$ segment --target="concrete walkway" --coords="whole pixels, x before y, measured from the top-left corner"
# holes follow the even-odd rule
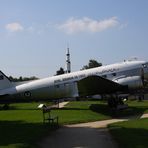
[[[63,102],[59,103],[59,108],[62,108],[70,102],[68,100],[67,102]]]
[[[61,102],[57,104],[52,105],[51,107],[54,108],[62,108],[70,102],[68,101],[64,102]]]
[[[148,113],[144,114],[140,117],[143,118],[148,118]]]
[[[129,119],[111,119],[109,120],[98,121],[94,122],[84,123],[69,125],[64,125],[67,127],[82,127],[97,128],[106,128],[108,124],[114,123],[117,122],[127,121]]]
[[[115,142],[113,140],[110,134],[107,129],[100,129],[80,127],[73,127],[67,128],[69,127],[64,127],[52,132],[49,136],[42,141],[39,146],[42,148],[117,148],[117,146]]]
[[[77,124],[67,125],[64,126],[68,127],[82,127],[97,128],[103,128],[107,127],[108,124],[114,123],[118,122],[127,121],[131,119],[136,119],[140,117],[138,116],[131,116],[131,117],[120,119],[112,119],[100,121],[93,122],[83,123]],[[147,114],[143,114],[140,118],[148,118],[148,112]]]

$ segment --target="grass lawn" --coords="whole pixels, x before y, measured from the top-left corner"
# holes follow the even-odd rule
[[[84,122],[95,121],[109,119],[111,118],[111,113],[110,115],[109,110],[105,102],[97,101],[72,101],[74,102],[70,102],[67,106],[63,108],[58,110],[54,110],[52,111],[53,113],[58,115],[59,117],[59,121],[61,125],[65,124],[80,123]]]
[[[142,102],[134,101],[128,101],[127,104],[129,105],[129,109],[125,110],[118,111],[115,113],[111,111],[108,107],[106,102],[104,101],[71,101],[67,106],[62,109],[57,110],[53,110],[52,112],[60,117],[59,120],[60,124],[68,124],[85,122],[96,121],[110,119],[115,117],[115,118],[134,115],[141,115],[144,113],[148,113],[148,101],[140,101]]]
[[[116,123],[109,125],[109,129],[110,129],[112,135],[119,145],[120,148],[132,148],[130,147],[137,148],[147,148],[148,146],[148,118],[144,119],[142,119],[132,120],[124,122]],[[130,107],[129,114],[136,114],[141,115],[144,113],[148,113],[148,100],[146,101],[139,102],[135,101],[128,101],[129,109]]]
[[[110,131],[114,138],[117,142],[119,146],[119,148],[148,148],[148,118],[144,118],[146,119],[132,120],[126,122],[116,123],[109,125],[109,127]]]
[[[26,148],[37,147],[36,143],[48,134],[49,134],[51,130],[53,130],[49,124],[43,124],[42,111],[37,109],[38,104],[40,103],[21,103],[17,104],[11,104],[9,110],[0,110],[0,148]],[[51,114],[60,116],[59,117],[59,124],[61,125],[63,124],[74,123],[91,121],[102,120],[110,118],[112,118],[110,116],[105,114],[97,113],[97,109],[93,109],[93,105],[97,105],[96,104],[100,105],[100,110],[102,106],[102,108],[106,113],[107,111],[107,106],[99,101],[87,101],[83,102],[79,101],[81,102],[72,102],[64,108],[62,109],[51,110]]]
[[[33,143],[36,143],[36,141],[47,134],[47,130],[48,132],[50,129],[50,127],[46,125],[43,125],[42,120],[42,113],[41,111],[36,109],[38,104],[36,103],[25,103],[23,104],[15,104],[11,105],[10,110],[1,110],[0,113],[0,147],[3,148],[22,148],[35,147],[37,146]]]
[[[128,104],[130,108],[134,111],[136,112],[134,113],[143,113],[141,114],[145,113],[148,113],[148,100],[146,100],[139,102],[136,100],[134,101],[128,101]]]
[[[42,114],[41,110],[38,110],[37,107],[40,103],[21,103],[19,104],[11,104],[10,109],[8,110],[0,110],[0,148],[26,148],[37,147],[36,143],[48,134],[49,134],[51,130],[53,130],[49,124],[43,124],[43,121]],[[103,120],[112,118],[112,113],[106,104],[106,102],[100,101],[73,101],[75,102],[70,102],[67,106],[62,109],[56,109],[51,111],[51,114],[60,116],[59,117],[59,125],[74,123],[86,122],[90,121]],[[146,102],[139,102],[133,101],[135,102],[129,102],[129,104],[132,110],[125,112],[127,113],[121,112],[121,114],[126,115],[130,113],[139,113],[148,112],[148,101]]]

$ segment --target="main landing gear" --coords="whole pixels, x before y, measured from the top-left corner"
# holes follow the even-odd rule
[[[123,98],[119,97],[116,95],[110,95],[112,96],[108,98],[108,106],[112,109],[118,110],[122,109],[126,109],[128,107],[127,104],[124,104]],[[127,99],[127,98],[126,97],[126,99]]]

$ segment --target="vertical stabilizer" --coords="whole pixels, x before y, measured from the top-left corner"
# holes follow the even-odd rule
[[[8,77],[1,71],[0,72],[0,90],[8,88],[12,86],[12,84]]]

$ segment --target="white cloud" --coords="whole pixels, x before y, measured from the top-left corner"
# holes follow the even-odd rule
[[[32,32],[36,31],[34,30],[36,29],[32,26],[31,26],[27,28],[27,31]]]
[[[120,25],[119,28],[121,30],[127,27],[128,25],[128,23],[124,23]]]
[[[24,30],[23,26],[19,23],[15,22],[14,23],[10,23],[5,26],[5,27],[8,31],[13,32],[23,31]]]
[[[62,30],[69,34],[77,33],[82,32],[93,32],[91,33],[100,32],[106,30],[110,28],[112,28],[118,25],[119,23],[118,19],[116,18],[118,17],[112,17],[108,19],[100,20],[94,20],[87,17],[83,17],[85,18],[79,19],[71,18],[69,19],[64,23],[60,25],[58,25],[58,29]]]

